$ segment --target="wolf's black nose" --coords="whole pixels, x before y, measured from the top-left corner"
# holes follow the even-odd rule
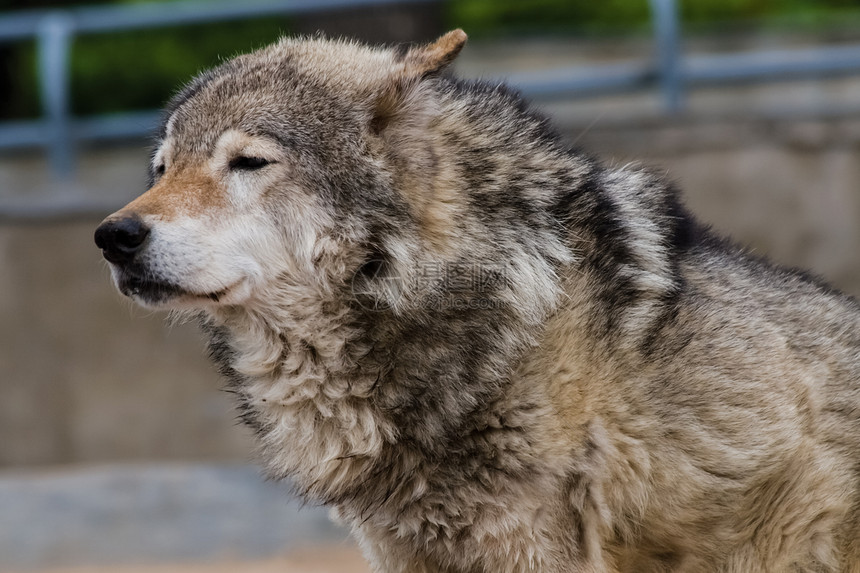
[[[104,257],[110,262],[116,264],[125,264],[131,261],[140,249],[149,234],[150,230],[138,216],[126,216],[121,218],[113,219],[103,222],[95,231],[95,243],[103,252]]]

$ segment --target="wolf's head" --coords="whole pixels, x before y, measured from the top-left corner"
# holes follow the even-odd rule
[[[253,305],[255,301],[272,296],[272,284],[277,282],[280,295],[310,287],[325,290],[348,284],[355,274],[379,272],[380,261],[388,265],[420,241],[441,243],[438,224],[447,217],[443,207],[429,208],[426,193],[414,191],[429,184],[424,173],[436,161],[431,144],[421,138],[437,112],[424,87],[452,61],[467,40],[463,32],[455,29],[432,44],[405,50],[371,48],[347,42],[318,39],[285,39],[265,49],[232,60],[192,81],[168,106],[151,163],[151,189],[109,217],[96,230],[95,241],[109,263],[118,289],[141,304],[153,308],[205,309],[225,305]]]

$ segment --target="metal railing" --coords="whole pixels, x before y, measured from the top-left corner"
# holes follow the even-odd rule
[[[102,140],[145,135],[152,132],[158,122],[158,112],[138,112],[72,119],[69,102],[69,56],[72,43],[77,35],[194,24],[277,15],[295,15],[336,9],[430,2],[439,0],[247,0],[241,3],[231,0],[213,2],[187,0],[169,4],[147,4],[82,8],[25,13],[0,17],[0,43],[35,38],[38,45],[39,80],[43,114],[39,120],[0,123],[0,149],[40,146],[47,148],[54,173],[64,174],[73,170],[75,143],[79,141]],[[583,66],[510,75],[508,81],[530,96],[586,96],[637,90],[656,85],[661,89],[664,111],[674,113],[683,109],[686,90],[690,87],[738,82],[774,81],[807,77],[860,72],[860,45],[752,52],[723,55],[683,56],[680,45],[680,28],[676,0],[650,0],[655,50],[651,57],[638,61],[588,67]]]
[[[158,111],[124,113],[84,118],[72,118],[70,111],[70,91],[69,56],[74,38],[79,35],[208,23],[273,16],[290,16],[348,8],[428,3],[439,0],[245,0],[241,2],[234,0],[207,1],[203,0],[188,0],[182,2],[90,7],[30,12],[0,16],[0,43],[36,39],[38,58],[38,76],[43,117],[37,120],[0,123],[0,150],[39,146],[48,149],[52,169],[59,174],[66,174],[74,168],[74,148],[77,141],[114,139],[145,135],[153,131],[159,119]]]

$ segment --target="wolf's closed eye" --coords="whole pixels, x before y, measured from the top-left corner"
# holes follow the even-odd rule
[[[260,157],[250,157],[240,156],[231,160],[229,164],[230,170],[245,170],[247,171],[259,169],[268,165],[273,162]]]

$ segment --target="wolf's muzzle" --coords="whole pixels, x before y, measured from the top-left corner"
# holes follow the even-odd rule
[[[113,264],[125,265],[131,262],[144,244],[150,232],[149,228],[136,214],[119,218],[106,220],[95,231],[95,243],[102,250],[104,258]]]

